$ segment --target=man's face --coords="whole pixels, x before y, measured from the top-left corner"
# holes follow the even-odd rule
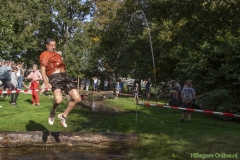
[[[192,82],[190,81],[188,81],[186,82],[187,86],[191,86],[192,84]]]
[[[47,43],[46,46],[47,50],[52,52],[55,51],[56,47],[56,42],[54,41],[50,41],[48,45]]]

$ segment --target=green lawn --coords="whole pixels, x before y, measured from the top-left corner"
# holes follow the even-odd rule
[[[31,105],[31,95],[27,94],[20,94],[17,106],[11,106],[9,103],[10,98],[0,98],[0,104],[3,108],[0,108],[0,122],[3,122],[0,126],[0,131],[26,131],[44,130],[66,132],[70,131],[79,132],[119,132],[124,133],[133,132],[137,132],[139,136],[139,141],[129,150],[131,155],[137,159],[158,159],[162,160],[176,159],[183,160],[191,159],[191,153],[210,154],[224,153],[229,154],[238,153],[238,158],[240,155],[240,138],[239,134],[240,130],[240,124],[234,122],[224,121],[210,115],[206,115],[202,113],[192,113],[192,122],[191,124],[178,122],[181,118],[181,111],[172,109],[152,107],[136,106],[134,102],[132,98],[128,97],[127,98],[121,97],[118,99],[108,99],[104,101],[105,104],[117,110],[125,111],[123,112],[109,113],[95,112],[77,107],[70,113],[67,119],[68,128],[63,128],[58,119],[55,120],[55,124],[52,126],[48,125],[47,120],[52,102],[52,97],[42,95],[40,98],[41,104],[40,108]],[[58,108],[57,112],[60,113],[65,109],[67,102],[66,101]],[[137,121],[137,125],[136,122],[136,107],[138,108]]]

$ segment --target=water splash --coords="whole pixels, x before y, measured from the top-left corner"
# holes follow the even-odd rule
[[[150,45],[151,50],[152,58],[154,73],[153,72],[154,76],[154,81],[156,85],[156,73],[155,62],[153,48],[152,44],[152,40],[151,33],[148,21],[145,14],[142,10],[138,10],[134,12],[131,16],[131,18],[128,24],[127,30],[129,30],[130,25],[133,20],[134,16],[138,14],[141,14],[142,15],[145,22],[146,26],[148,30],[148,33]],[[126,39],[127,35],[127,32],[125,32],[124,39]],[[120,51],[117,57],[117,59],[118,59],[121,53]],[[122,40],[122,43],[123,45],[125,40]],[[122,48],[122,46],[119,47]]]

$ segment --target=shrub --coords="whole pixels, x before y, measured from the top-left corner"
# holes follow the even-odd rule
[[[201,98],[196,101],[196,104],[201,108],[199,109],[207,110],[211,110],[219,112],[228,112],[236,114],[239,114],[239,106],[237,98],[231,94],[231,91],[224,89],[215,89],[217,90],[210,91],[203,94],[202,94]],[[229,119],[229,118],[228,118],[221,116],[224,119]],[[235,118],[231,118],[230,119],[234,119]]]

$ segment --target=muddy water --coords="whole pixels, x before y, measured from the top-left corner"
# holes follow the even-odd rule
[[[102,150],[91,148],[92,149],[74,148],[23,148],[13,148],[11,149],[0,149],[0,159],[3,160],[104,160],[131,159],[134,157],[129,157],[126,152],[122,150],[120,151],[112,151],[106,150],[100,149]]]
[[[80,106],[82,106],[89,109],[94,112],[103,112],[114,113],[112,112],[116,113],[120,112],[120,111],[107,106],[102,103],[102,101],[89,101],[85,100],[81,102]]]

